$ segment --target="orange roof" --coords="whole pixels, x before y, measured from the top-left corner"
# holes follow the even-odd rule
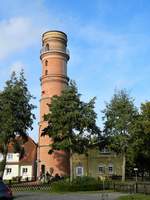
[[[29,137],[28,136],[28,140],[26,143],[25,142],[23,146],[24,146],[25,153],[23,157],[21,158],[20,163],[22,164],[26,164],[35,162],[35,161],[37,157],[37,144]]]
[[[37,155],[37,145],[28,135],[28,140],[24,143],[20,145],[24,148],[24,153],[22,157],[19,161],[20,164],[33,164],[31,163],[35,162]],[[9,153],[13,153],[14,152],[14,148],[12,143],[11,142],[8,146],[8,151]],[[20,141],[22,140],[21,137],[17,137],[16,140]]]

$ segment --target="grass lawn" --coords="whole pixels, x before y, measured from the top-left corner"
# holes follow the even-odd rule
[[[121,197],[116,200],[150,200],[150,195],[137,194],[135,195],[130,195]]]

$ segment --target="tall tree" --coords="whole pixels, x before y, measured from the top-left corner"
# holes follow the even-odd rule
[[[17,77],[14,71],[12,74],[10,80],[7,81],[3,91],[0,94],[0,147],[1,151],[3,154],[3,160],[0,165],[0,172],[2,177],[4,172],[8,150],[8,144],[11,143],[15,143],[16,136],[21,136],[25,141],[27,138],[27,133],[28,129],[32,129],[32,124],[35,117],[32,111],[35,107],[30,101],[33,97],[28,90],[26,82],[26,80],[24,77],[24,73],[22,70],[19,77]]]
[[[79,94],[75,83],[71,81],[67,87],[63,90],[61,95],[52,97],[51,102],[49,105],[49,114],[45,115],[45,119],[48,123],[48,126],[44,129],[42,135],[49,135],[50,139],[51,137],[53,141],[49,153],[52,153],[57,150],[63,150],[70,154],[70,177],[72,181],[72,154],[76,152],[80,154],[85,153],[90,145],[94,145],[96,142],[96,137],[100,134],[100,130],[96,125],[96,114],[94,110],[95,98],[86,103],[80,100],[81,95]]]
[[[109,139],[109,145],[110,149],[117,153],[122,154],[123,159],[122,170],[122,181],[126,180],[125,179],[126,158],[126,154],[129,147],[132,136],[131,131],[132,127],[132,123],[133,123],[137,114],[137,110],[135,106],[134,107],[134,102],[133,100],[125,90],[119,90],[121,91],[116,91],[110,102],[111,103],[106,103],[106,107],[103,112],[104,114],[103,121],[104,119],[104,132],[107,136]]]
[[[142,103],[140,108],[140,112],[137,119],[135,125],[134,123],[133,135],[134,135],[132,143],[132,147],[134,150],[133,156],[136,167],[138,167],[139,170],[138,171],[142,176],[143,177],[145,172],[150,174],[150,135],[150,102],[144,102],[146,103]]]

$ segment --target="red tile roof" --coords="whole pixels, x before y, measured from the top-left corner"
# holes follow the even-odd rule
[[[35,162],[37,155],[37,145],[28,135],[28,139],[27,137],[28,140],[24,143],[20,145],[24,148],[24,153],[22,157],[21,159],[20,157],[19,163],[22,164],[26,165],[27,164],[33,164],[31,163]],[[14,152],[14,148],[12,143],[11,142],[8,146],[8,151],[9,153],[13,153]],[[18,141],[22,141],[21,137],[17,137],[16,141],[17,140]]]
[[[20,164],[27,164],[35,162],[35,161],[37,157],[37,144],[29,137],[28,136],[28,141],[23,145],[25,152],[24,156],[20,159]]]

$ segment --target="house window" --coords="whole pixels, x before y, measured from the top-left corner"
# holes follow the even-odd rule
[[[27,168],[23,168],[22,170],[23,174],[27,173],[28,171],[28,169]]]
[[[83,167],[82,166],[78,166],[77,168],[76,166],[76,176],[83,176]]]
[[[101,153],[105,154],[109,154],[111,152],[106,148],[104,147],[101,151]]]
[[[7,175],[11,173],[12,171],[12,169],[10,168],[6,168],[6,173]]]
[[[13,154],[12,153],[8,153],[7,158],[8,160],[12,160],[13,158]]]
[[[3,155],[4,154],[0,153],[0,161],[3,160]]]
[[[108,169],[109,174],[113,174],[113,167],[114,166],[110,165],[109,164]]]
[[[100,174],[105,173],[105,166],[103,165],[99,165],[98,170]]]

